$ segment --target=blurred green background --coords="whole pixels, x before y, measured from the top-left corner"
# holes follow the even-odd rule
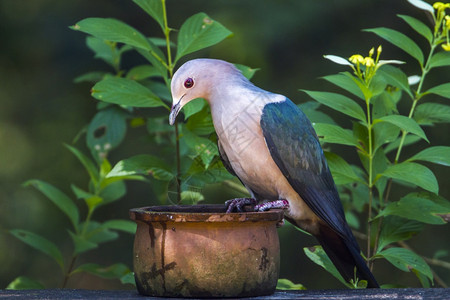
[[[76,158],[63,147],[63,143],[70,143],[95,114],[95,101],[90,96],[90,83],[74,84],[73,79],[80,74],[94,70],[107,70],[107,65],[93,58],[92,52],[85,46],[85,35],[71,30],[69,26],[86,17],[113,17],[124,21],[149,36],[161,36],[157,24],[129,0],[64,1],[56,0],[0,0],[0,289],[18,276],[24,275],[37,279],[48,287],[59,287],[62,280],[57,265],[49,258],[7,234],[6,230],[16,228],[35,231],[62,246],[64,251],[70,253],[71,242],[65,229],[69,224],[65,216],[38,191],[20,186],[26,179],[37,178],[49,182],[71,195],[70,183],[86,187],[88,177]],[[252,80],[255,84],[268,90],[284,94],[298,104],[310,100],[297,89],[322,90],[334,90],[319,77],[343,71],[343,67],[322,58],[323,54],[334,54],[347,57],[355,53],[367,54],[371,47],[383,44],[382,59],[398,59],[411,62],[401,68],[409,75],[418,74],[420,69],[403,52],[372,34],[361,32],[362,28],[391,27],[406,33],[423,46],[421,38],[399,19],[395,14],[409,14],[425,21],[427,16],[404,1],[381,0],[361,1],[357,0],[247,1],[230,0],[210,1],[182,1],[168,0],[169,27],[179,28],[185,19],[197,12],[203,11],[234,32],[234,36],[211,48],[191,56],[219,58],[261,69]],[[280,231],[282,257],[281,276],[311,288],[342,288],[337,280],[308,260],[303,253],[303,247],[317,244],[315,240],[286,225]],[[127,219],[130,208],[157,204],[148,185],[141,182],[129,182],[127,195],[121,200],[96,212],[95,217],[101,220],[116,218]],[[94,262],[107,265],[122,261],[131,267],[133,237],[122,233],[120,239],[106,244],[88,254],[80,262]],[[420,253],[431,258],[437,250],[450,248],[448,225],[428,227],[408,244]],[[142,130],[129,130],[125,144],[110,154],[111,162],[143,152],[146,146]],[[375,273],[381,283],[398,283],[417,287],[421,285],[412,273],[406,274],[390,266],[375,264]],[[69,280],[69,288],[110,289],[125,288],[117,281],[102,280],[88,275],[77,275]],[[435,145],[449,145],[449,125],[425,129],[429,139]],[[441,196],[450,199],[449,170],[435,165],[428,165],[438,177]],[[221,185],[206,188],[208,202],[222,202],[236,194],[222,191]],[[448,68],[431,73],[427,87],[450,80]],[[123,69],[141,62],[137,56],[124,54]],[[444,268],[433,267],[446,283],[450,284],[450,272]],[[340,152],[344,148],[332,147],[346,159],[356,158],[356,153]],[[349,127],[350,121],[337,115],[332,116]],[[88,153],[83,138],[75,145]],[[406,106],[399,109],[405,113]],[[84,209],[82,201],[77,204]]]

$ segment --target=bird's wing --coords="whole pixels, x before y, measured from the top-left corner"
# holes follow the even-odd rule
[[[227,171],[234,176],[237,176],[233,169],[225,152],[222,147],[220,140],[218,140],[217,144],[219,152],[219,155],[222,162]]]
[[[343,236],[347,238],[349,228],[346,224],[344,212],[334,183],[317,136],[310,122],[302,111],[286,97],[285,101],[267,104],[263,110],[260,123],[267,146],[273,159],[292,187],[312,210],[316,214],[329,226]]]

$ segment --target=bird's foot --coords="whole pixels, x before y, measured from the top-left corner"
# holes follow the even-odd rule
[[[266,211],[272,209],[286,209],[290,207],[288,201],[283,199],[284,200],[278,200],[266,202],[261,204],[255,205],[254,210],[257,211],[261,211],[259,212]]]
[[[244,210],[244,206],[245,206],[249,205],[254,206],[257,204],[257,200],[253,198],[235,198],[233,199],[228,200],[224,203],[227,208],[227,209],[226,213],[230,213],[234,211],[241,212],[245,211]]]

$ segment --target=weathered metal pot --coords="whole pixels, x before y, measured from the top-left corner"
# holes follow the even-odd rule
[[[276,225],[283,217],[283,210],[273,210],[265,212],[249,212],[225,214],[225,205],[196,205],[192,206],[160,206],[139,208],[130,210],[130,218],[138,223],[134,246],[134,269],[137,288],[140,294],[152,296],[177,297],[240,297],[270,295],[275,291],[279,272],[279,242]]]

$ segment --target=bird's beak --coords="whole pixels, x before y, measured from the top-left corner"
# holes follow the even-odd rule
[[[172,125],[175,123],[175,120],[181,108],[181,98],[179,102],[172,106],[171,111],[169,117],[169,124]]]

